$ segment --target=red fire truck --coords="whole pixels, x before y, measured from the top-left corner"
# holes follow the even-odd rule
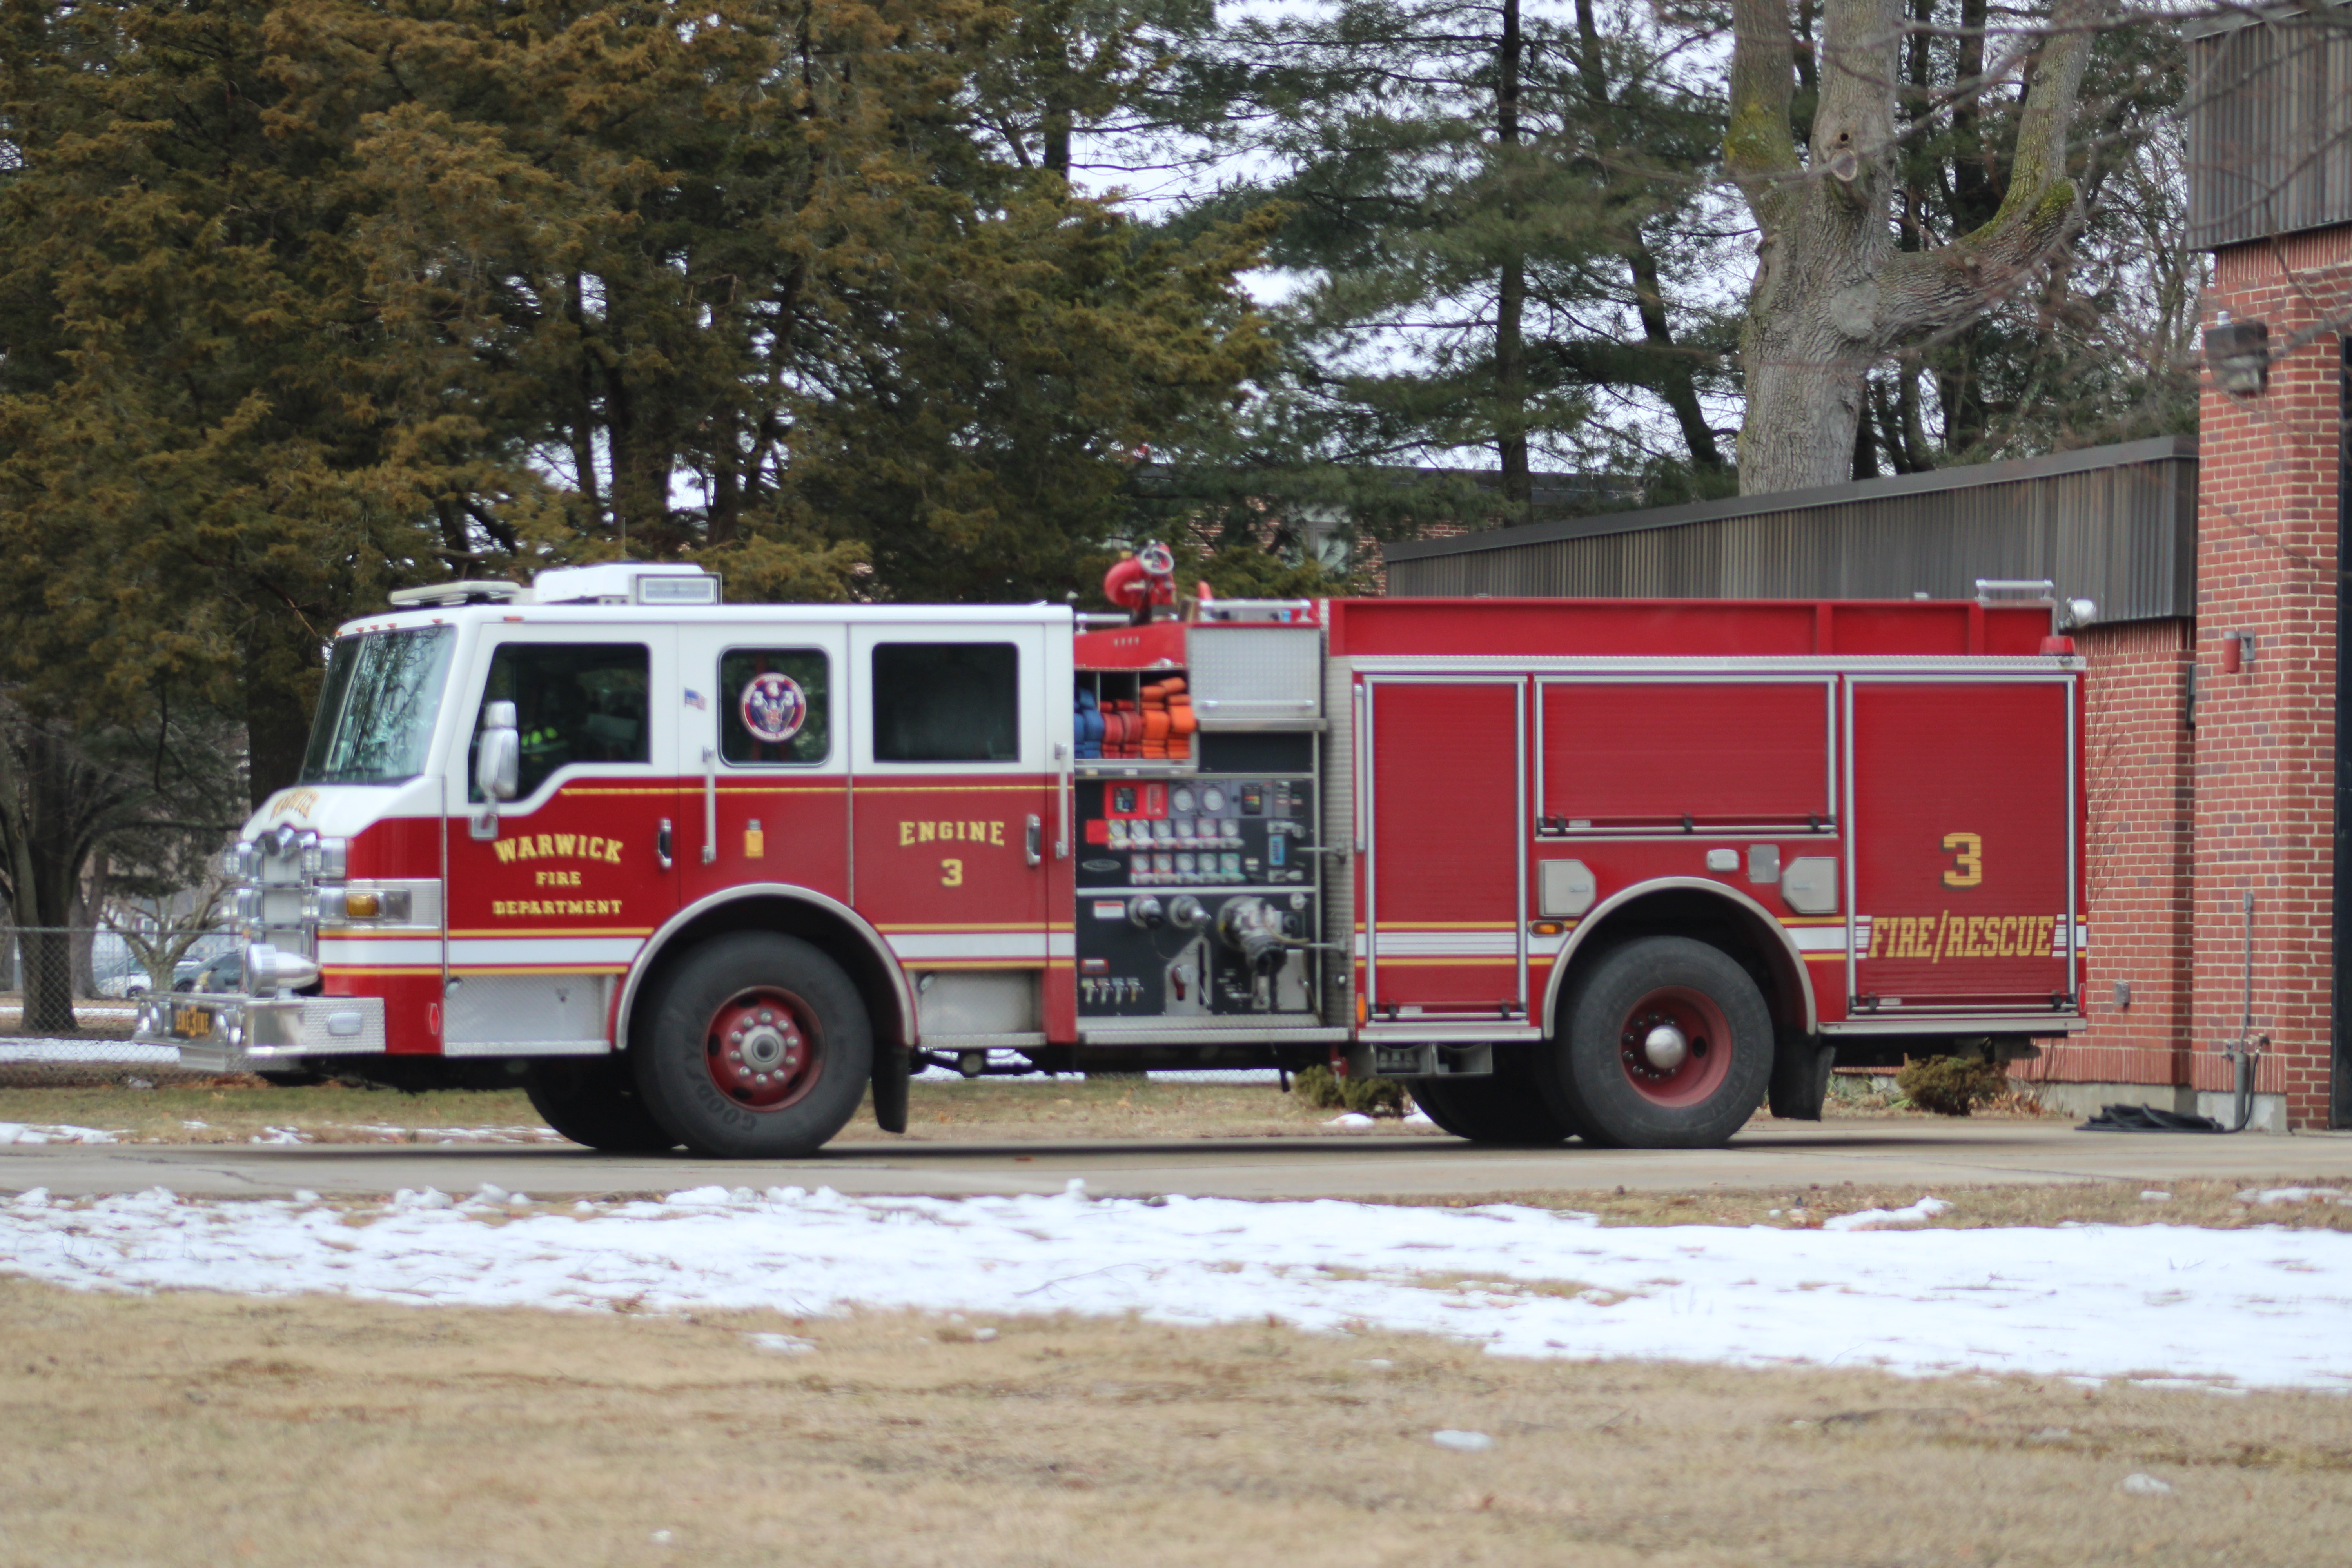
[[[407,1088],[520,1079],[551,1126],[589,1146],[755,1157],[810,1152],[845,1125],[870,1083],[880,1124],[902,1130],[909,1072],[1307,1067],[1398,1077],[1442,1128],[1475,1141],[1655,1146],[1720,1143],[1768,1098],[1780,1115],[1819,1116],[1832,1065],[1946,1051],[2009,1058],[2083,1024],[2081,666],[2046,602],[1210,601],[1142,623],[1092,629],[1065,606],[726,605],[717,579],[688,566],[613,563],[415,590],[337,636],[301,779],[267,800],[231,852],[245,963],[238,992],[153,998],[141,1029],[209,1068],[352,1072]]]

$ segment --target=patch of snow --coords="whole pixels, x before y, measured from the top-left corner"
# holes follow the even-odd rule
[[[1316,1202],[1091,1199],[1083,1193],[951,1199],[710,1186],[660,1200],[522,1209],[511,1198],[404,1190],[376,1205],[272,1201],[178,1202],[163,1192],[93,1200],[0,1199],[0,1270],[93,1290],[199,1289],[271,1296],[323,1291],[417,1304],[521,1305],[570,1310],[769,1310],[801,1318],[866,1308],[1012,1316],[1070,1312],[1197,1325],[1264,1323],[1270,1315],[1313,1331],[1426,1331],[1508,1355],[1700,1360],[1752,1366],[1828,1361],[1921,1374],[1973,1372],[2075,1377],[2087,1384],[2159,1374],[2184,1386],[2304,1386],[2352,1390],[2352,1235],[2269,1226],[2227,1230],[2158,1225],[1910,1231],[1698,1226],[1601,1228],[1591,1216],[1501,1205],[1458,1210]],[[1463,1278],[1485,1282],[1470,1292],[1431,1284]]]
[[[2336,1188],[2286,1187],[2271,1189],[2249,1189],[2234,1194],[2237,1202],[2261,1206],[2322,1201],[2334,1205],[2352,1205],[2352,1192]]]
[[[32,1062],[72,1062],[130,1066],[176,1067],[180,1065],[179,1047],[117,1040],[100,1041],[32,1037],[0,1038],[0,1063]],[[120,1010],[94,1008],[86,1004],[77,1004],[77,1013],[89,1016],[112,1016]],[[14,1017],[16,1008],[0,1008],[0,1020]]]
[[[296,1145],[315,1142],[310,1134],[296,1128],[267,1126],[263,1133],[254,1135],[248,1139],[249,1143],[264,1145]]]
[[[1914,1204],[1899,1209],[1872,1209],[1829,1218],[1823,1222],[1822,1228],[1831,1231],[1858,1231],[1918,1224],[1949,1209],[1950,1203],[1932,1196],[1923,1196]]]
[[[2162,1479],[2142,1472],[2135,1472],[2126,1477],[2120,1484],[2120,1489],[2127,1493],[2143,1496],[2158,1496],[2171,1494],[2175,1489]]]
[[[385,1140],[406,1142],[513,1144],[518,1143],[562,1143],[568,1142],[559,1133],[545,1126],[406,1127],[390,1123],[340,1124],[347,1131]]]
[[[1323,1125],[1351,1130],[1370,1129],[1377,1124],[1372,1117],[1360,1113],[1348,1112],[1326,1121]]]
[[[764,1352],[783,1354],[796,1354],[812,1352],[817,1348],[813,1342],[796,1336],[780,1332],[753,1332],[745,1336],[754,1347]]]
[[[1423,1110],[1417,1106],[1403,1117],[1402,1124],[1407,1126],[1435,1126],[1434,1121]]]
[[[1486,1433],[1469,1430],[1442,1429],[1432,1432],[1432,1441],[1438,1446],[1454,1452],[1474,1453],[1488,1451],[1495,1447],[1495,1439]]]
[[[2142,1191],[2138,1195],[2141,1202],[2158,1203],[2171,1201],[2172,1194],[2167,1191],[2150,1189]]]
[[[127,1130],[101,1130],[66,1124],[26,1124],[0,1121],[0,1145],[12,1144],[37,1145],[54,1142],[92,1144],[116,1143]]]

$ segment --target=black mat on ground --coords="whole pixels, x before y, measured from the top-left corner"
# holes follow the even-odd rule
[[[2175,1133],[2226,1133],[2229,1130],[2215,1120],[2205,1116],[2170,1111],[2144,1105],[2115,1104],[2103,1107],[2099,1113],[2075,1130],[2079,1131]]]

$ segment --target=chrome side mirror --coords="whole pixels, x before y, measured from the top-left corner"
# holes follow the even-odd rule
[[[476,770],[476,783],[487,801],[512,801],[519,786],[520,742],[515,705],[510,701],[495,701],[486,705]]]

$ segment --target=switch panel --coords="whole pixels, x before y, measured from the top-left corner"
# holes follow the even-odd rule
[[[1320,937],[1318,802],[1311,774],[1232,776],[1205,773],[1166,779],[1081,778],[1076,781],[1080,847],[1077,867],[1078,1012],[1082,1017],[1165,1018],[1258,1014],[1311,1017],[1316,1012],[1319,969],[1311,944]]]

